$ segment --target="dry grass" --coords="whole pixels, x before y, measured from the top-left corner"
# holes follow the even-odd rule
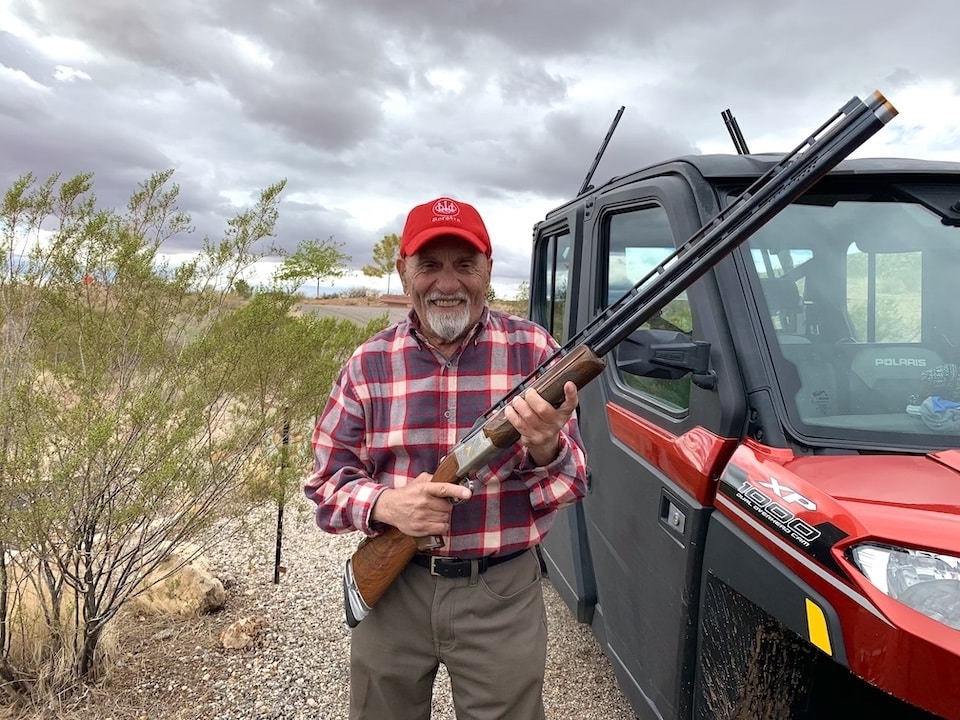
[[[110,669],[109,677],[101,684],[84,688],[74,697],[55,699],[42,707],[28,707],[18,711],[11,708],[0,708],[0,720],[196,720],[195,708],[206,692],[218,679],[228,680],[233,669],[224,659],[244,651],[226,650],[219,643],[219,634],[235,621],[256,611],[252,598],[234,587],[224,609],[214,614],[190,617],[145,615],[134,612],[123,612],[114,623],[120,650]]]

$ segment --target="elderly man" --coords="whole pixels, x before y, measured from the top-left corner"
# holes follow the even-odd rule
[[[527,376],[558,347],[547,331],[532,322],[487,307],[493,249],[483,219],[472,205],[445,197],[412,208],[402,233],[397,269],[413,307],[408,317],[360,345],[342,370],[314,432],[315,469],[305,483],[305,494],[316,503],[318,527],[333,534],[356,530],[373,537],[390,525],[413,537],[440,536],[445,544],[433,554],[418,554],[351,635],[351,718],[421,720],[429,719],[433,682],[440,663],[448,668],[458,718],[542,719],[547,630],[537,546],[553,524],[557,510],[584,497],[586,466],[576,418],[577,392],[574,383],[566,383],[564,401],[556,409],[531,389],[513,400],[504,413],[521,440],[471,477],[469,486],[428,481],[443,456],[488,408]]]

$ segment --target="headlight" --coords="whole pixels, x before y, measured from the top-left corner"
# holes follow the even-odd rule
[[[904,604],[932,618],[953,628],[960,629],[960,558],[939,553],[866,543],[852,548],[852,560],[871,583],[886,594]]]

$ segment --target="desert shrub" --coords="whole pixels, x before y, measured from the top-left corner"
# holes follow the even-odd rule
[[[296,296],[281,284],[243,299],[242,276],[268,252],[283,182],[265,188],[253,207],[237,212],[218,241],[202,240],[193,259],[175,266],[163,260],[163,243],[189,232],[190,219],[177,210],[178,188],[165,171],[152,176],[135,190],[124,213],[97,207],[91,174],[40,182],[30,175],[22,177],[5,193],[0,211],[0,428],[0,685],[15,702],[27,702],[47,693],[60,694],[102,677],[110,650],[110,623],[177,548],[192,547],[200,553],[229,538],[213,528],[242,528],[242,519],[257,505],[282,500],[306,469],[310,420],[325,401],[337,370],[361,338],[375,329],[292,314]],[[280,427],[298,427],[301,442],[273,453],[270,441]]]

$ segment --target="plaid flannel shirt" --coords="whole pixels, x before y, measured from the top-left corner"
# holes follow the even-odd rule
[[[312,437],[316,466],[303,487],[308,498],[317,504],[317,524],[331,534],[357,530],[374,537],[386,527],[370,520],[373,506],[384,489],[404,486],[423,472],[433,472],[444,455],[471,429],[475,421],[557,348],[555,340],[541,327],[529,321],[487,308],[466,344],[449,361],[429,345],[419,331],[416,313],[360,345],[341,371]],[[474,475],[474,497],[452,508],[451,531],[445,538],[443,553],[470,558],[518,551],[538,544],[553,524],[557,510],[585,496],[586,462],[575,414],[561,433],[558,457],[547,466],[537,467],[520,443],[502,452]]]

